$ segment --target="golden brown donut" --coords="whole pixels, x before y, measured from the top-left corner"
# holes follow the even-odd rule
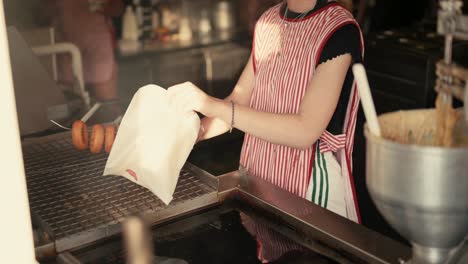
[[[104,142],[104,129],[102,125],[98,124],[97,124],[93,126],[90,141],[89,147],[91,153],[96,154],[101,152]]]
[[[72,128],[72,142],[76,149],[81,150],[85,150],[88,146],[88,132],[86,124],[82,121],[78,120],[73,123]]]
[[[111,149],[115,139],[115,127],[111,125],[110,125],[106,127],[105,132],[105,151],[106,153],[110,153]]]

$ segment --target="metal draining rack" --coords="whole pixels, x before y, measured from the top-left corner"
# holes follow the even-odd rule
[[[23,152],[30,206],[33,217],[33,221],[49,234],[55,242],[56,252],[62,252],[116,234],[120,232],[120,224],[126,216],[133,214],[143,215],[155,223],[186,212],[212,204],[217,202],[216,184],[212,180],[206,178],[205,172],[189,164],[185,165],[180,175],[172,203],[168,207],[153,194],[149,191],[122,177],[102,175],[107,158],[106,154],[93,155],[86,151],[77,151],[72,145],[70,132],[66,132],[42,138],[29,140],[23,143]]]

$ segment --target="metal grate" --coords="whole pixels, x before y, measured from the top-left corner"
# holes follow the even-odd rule
[[[102,176],[107,158],[107,154],[92,155],[85,151],[81,152],[74,149],[72,145],[69,133],[63,133],[58,137],[54,136],[32,144],[24,144],[23,150],[29,198],[31,210],[37,215],[56,241],[66,237],[69,241],[70,237],[84,233],[101,232],[103,228],[108,228],[113,225],[118,225],[126,216],[136,213],[145,214],[154,213],[172,207],[176,207],[185,202],[215,193],[214,189],[207,185],[187,169],[183,169],[174,195],[174,199],[168,207],[148,190],[122,177],[108,176]]]

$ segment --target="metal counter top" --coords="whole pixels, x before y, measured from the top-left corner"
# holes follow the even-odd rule
[[[37,245],[36,250],[45,249],[60,254],[118,235],[121,231],[120,224],[126,216],[133,214],[143,214],[153,226],[158,226],[170,220],[181,219],[186,215],[207,207],[220,204],[246,213],[256,220],[265,222],[281,234],[292,239],[296,242],[339,263],[399,263],[399,259],[407,259],[410,255],[410,248],[405,246],[309,202],[258,178],[249,176],[242,170],[215,177],[188,163],[182,171],[175,194],[175,199],[169,206],[165,206],[160,200],[147,190],[121,177],[101,176],[107,158],[105,154],[95,155],[76,151],[72,145],[69,132],[31,140],[22,143],[26,169],[29,199],[34,223],[50,235],[51,245]]]
[[[278,187],[256,177],[250,177],[243,170],[220,176],[220,185],[218,189],[221,198],[225,203],[230,202],[235,204],[243,211],[260,221],[265,221],[274,226],[276,231],[299,242],[304,246],[342,263],[399,263],[400,258],[406,260],[412,255],[409,247],[383,236],[360,225],[298,197]]]

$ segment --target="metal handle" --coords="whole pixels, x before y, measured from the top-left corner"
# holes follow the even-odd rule
[[[148,232],[143,220],[138,217],[133,216],[128,218],[127,218],[123,224],[123,229],[125,241],[125,245],[127,254],[127,264],[149,264],[153,263],[152,245],[150,237],[148,236]]]
[[[361,64],[355,64],[352,68],[353,73],[357,83],[357,87],[360,95],[364,111],[369,128],[373,135],[378,136],[376,137],[381,137],[381,131],[376,112],[374,103],[372,97],[368,81],[364,66]]]
[[[85,84],[84,79],[82,58],[81,53],[78,47],[71,43],[58,43],[56,44],[47,45],[41,46],[33,47],[33,51],[38,55],[52,55],[60,53],[67,53],[71,54],[72,60],[72,69],[74,74],[78,81],[79,87],[79,93],[88,108],[90,107],[90,98],[88,93],[85,89]]]

